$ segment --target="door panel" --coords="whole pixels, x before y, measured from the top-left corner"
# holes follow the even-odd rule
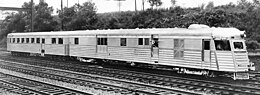
[[[158,63],[159,59],[159,35],[151,35],[151,61],[155,63]]]
[[[158,35],[151,35],[151,57],[158,57],[159,55],[159,46],[158,48],[159,44],[159,39]]]
[[[211,59],[210,54],[210,40],[206,39],[204,39],[202,40],[203,44],[202,42],[203,47],[202,52],[202,61],[209,62],[210,62],[210,57]]]

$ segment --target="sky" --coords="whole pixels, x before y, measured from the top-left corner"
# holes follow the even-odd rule
[[[119,11],[118,1],[112,0],[63,0],[63,6],[66,7],[67,7],[68,4],[68,7],[75,5],[74,4],[79,2],[81,4],[84,2],[90,1],[94,2],[97,8],[97,12],[99,13],[112,12]],[[231,3],[237,4],[238,0],[176,0],[176,5],[187,8],[190,7],[197,7],[203,4],[207,5],[209,3],[207,2],[213,1],[215,6],[229,4],[227,3],[233,2]],[[22,6],[24,2],[28,2],[32,0],[0,0],[0,7],[20,7]],[[134,11],[135,9],[135,0],[123,0],[125,1],[121,1],[121,8],[120,6],[121,11],[129,11],[127,10]],[[60,9],[61,5],[61,0],[43,0],[48,3],[48,5],[53,7],[54,11],[53,15],[54,14],[57,14],[55,10]],[[171,7],[171,0],[161,0],[163,3],[161,7],[159,8],[167,8]],[[137,10],[141,10],[142,8],[142,0],[136,0],[137,4]],[[144,0],[145,2],[144,8],[148,8],[150,7],[148,2],[146,1],[148,0]],[[0,19],[3,18],[2,11],[0,11]],[[34,0],[35,3],[38,4],[40,0]],[[247,0],[250,1],[252,0]]]

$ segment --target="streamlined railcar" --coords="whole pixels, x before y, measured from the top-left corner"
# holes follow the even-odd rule
[[[20,33],[12,33],[8,34],[7,50],[13,53],[24,53],[32,55],[34,54],[43,56],[47,56],[51,55],[54,56],[75,57],[83,59],[101,59],[117,61],[122,61],[139,64],[143,63],[153,65],[167,66],[176,69],[180,72],[185,73],[194,73],[207,75],[220,74],[229,74],[235,79],[248,79],[249,75],[248,72],[252,66],[249,61],[244,38],[245,37],[244,32],[234,28],[217,28],[194,24],[187,28],[163,28],[141,29],[124,29],[102,30],[67,31],[51,32],[42,32]]]

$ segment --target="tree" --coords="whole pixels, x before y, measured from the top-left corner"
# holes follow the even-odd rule
[[[149,2],[152,9],[153,9],[154,6],[157,6],[155,7],[160,6],[162,5],[162,1],[160,0],[148,0],[148,2]]]
[[[215,2],[211,1],[207,4],[206,9],[207,10],[212,10],[214,7],[214,3]]]
[[[175,0],[171,0],[172,7],[175,7],[176,6],[176,2],[178,1]]]
[[[248,49],[255,50],[256,49],[260,47],[258,46],[260,46],[258,42],[254,40],[248,40],[250,41],[246,41],[247,50]]]
[[[81,30],[84,29],[82,30],[89,29],[95,29],[95,27],[94,26],[97,21],[96,9],[95,4],[89,1],[90,2],[87,2],[83,3],[83,6],[80,6],[79,11],[78,11],[76,16],[74,16],[78,19],[73,20],[73,22],[77,30]]]
[[[77,4],[69,8],[64,8],[64,16],[62,20],[63,20],[65,28],[64,26],[65,31],[66,30],[81,30],[92,29],[96,29],[95,25],[97,22],[97,17],[95,4],[89,1],[84,3],[82,4],[84,5],[79,5]],[[60,11],[59,13],[59,17],[63,16],[62,15]]]
[[[53,16],[51,16],[52,11],[53,13],[53,9],[52,7],[48,7],[48,4],[45,2],[40,2],[39,4],[34,6],[34,11],[33,9],[34,15],[34,23],[33,21],[34,25],[34,31],[53,31],[55,30],[57,25],[58,25],[57,21],[55,21],[53,20]],[[21,12],[22,16],[23,15],[25,16],[23,17],[26,22],[26,30],[24,31],[30,31],[30,30],[32,26],[30,25],[31,21],[31,12],[33,11],[29,10],[25,12]],[[27,3],[26,1],[22,7],[25,8],[31,8],[31,2]]]
[[[67,8],[69,7],[65,7],[63,10],[63,14],[62,15],[60,9],[59,11],[59,15],[58,13],[59,19],[60,17],[63,23],[63,27],[64,25],[63,30],[73,30],[72,23],[71,22],[74,18],[75,20],[74,15],[76,15],[76,14],[78,10],[78,4],[75,4],[74,6]]]
[[[52,12],[53,12],[53,8],[52,7],[48,7],[48,4],[45,2],[40,2],[39,4],[35,6],[35,12],[36,10],[34,20],[35,23],[34,26],[34,31],[51,31],[55,30],[55,28],[58,24],[57,22],[53,20],[53,16],[51,16]]]

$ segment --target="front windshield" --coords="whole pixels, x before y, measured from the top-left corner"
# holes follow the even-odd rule
[[[225,51],[231,51],[230,44],[229,40],[216,40],[214,41],[215,43],[216,50]]]
[[[236,42],[232,43],[234,44],[234,49],[244,49],[243,44],[242,42]]]

